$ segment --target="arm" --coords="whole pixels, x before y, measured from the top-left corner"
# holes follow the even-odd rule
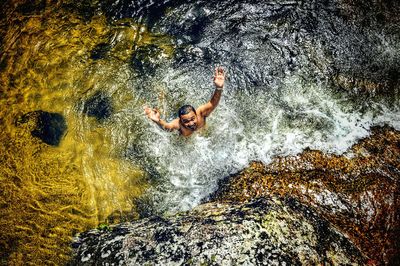
[[[160,114],[158,110],[156,109],[152,109],[148,107],[145,107],[144,109],[145,113],[149,119],[150,119],[158,125],[163,129],[169,131],[176,130],[174,129],[179,129],[179,119],[177,118],[168,123],[160,118]]]
[[[207,116],[216,108],[219,103],[224,85],[225,77],[225,72],[223,68],[218,66],[215,70],[214,80],[214,84],[216,87],[212,97],[211,97],[210,101],[203,105],[198,108],[198,113],[199,111],[202,116]]]

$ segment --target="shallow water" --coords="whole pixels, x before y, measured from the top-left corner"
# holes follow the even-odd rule
[[[311,1],[307,4],[290,1],[286,3],[241,1],[221,1],[217,4],[199,1],[177,2],[128,1],[67,3],[23,4],[19,1],[3,2],[1,70],[1,169],[2,213],[1,226],[5,228],[4,259],[15,262],[30,261],[60,263],[66,259],[66,248],[70,235],[105,222],[110,223],[155,213],[160,214],[189,209],[197,205],[215,189],[218,179],[237,172],[255,160],[267,163],[277,156],[296,154],[307,148],[341,154],[359,139],[369,135],[371,126],[387,124],[400,131],[400,101],[396,74],[400,44],[396,21],[391,22],[383,6],[384,24],[374,17],[360,30],[363,20],[356,16],[359,6],[342,7],[344,1],[328,1],[324,5]],[[206,128],[189,138],[183,138],[174,133],[163,132],[143,115],[142,105],[158,106],[167,120],[174,118],[176,110],[185,103],[197,106],[206,102],[213,92],[212,79],[213,67],[223,65],[227,71],[227,82],[220,105],[208,119]],[[49,146],[30,134],[33,124],[17,122],[22,115],[37,110],[61,113],[65,118],[68,129],[59,146]],[[100,105],[92,111],[87,105],[98,96]]]
[[[127,107],[133,112],[132,104],[134,96],[128,86],[133,74],[127,61],[132,51],[133,44],[155,43],[144,27],[131,21],[120,21],[112,25],[108,24],[105,17],[100,15],[86,21],[75,13],[51,6],[37,13],[22,14],[9,7],[7,21],[3,19],[2,26],[5,30],[2,48],[1,96],[1,189],[2,193],[1,210],[2,244],[2,259],[14,263],[31,262],[35,264],[61,263],[66,260],[70,238],[73,234],[94,227],[103,222],[108,223],[138,217],[131,200],[142,194],[147,186],[146,175],[142,170],[127,160],[121,159],[118,141],[122,136],[116,134],[120,116],[124,121],[126,132],[135,130],[135,121],[124,111]],[[60,113],[66,118],[67,130],[60,144],[54,147],[44,143],[30,134],[35,124],[19,122],[24,115],[37,110]],[[84,102],[101,90],[112,102],[113,118],[99,119],[84,114]],[[107,60],[95,60],[91,58],[91,50],[98,44],[110,39],[116,41]]]

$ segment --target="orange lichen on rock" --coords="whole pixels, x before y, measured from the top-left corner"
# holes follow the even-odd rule
[[[399,197],[400,163],[400,132],[385,126],[384,128],[374,128],[371,136],[362,140],[341,156],[323,153],[319,151],[306,150],[301,155],[276,158],[271,164],[265,165],[259,162],[254,162],[246,169],[221,183],[220,188],[213,197],[217,201],[235,201],[243,202],[253,200],[254,198],[272,195],[288,196],[293,197],[312,207],[352,239],[355,244],[370,258],[383,264],[390,264],[399,260],[400,248],[398,237],[398,231],[400,227],[399,210],[400,204]]]

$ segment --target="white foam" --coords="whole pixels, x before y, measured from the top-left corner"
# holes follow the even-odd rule
[[[156,158],[155,167],[163,178],[162,185],[151,193],[156,193],[159,206],[169,211],[185,210],[195,206],[215,189],[218,179],[234,173],[244,168],[252,161],[261,161],[267,164],[276,156],[296,155],[306,148],[316,149],[330,153],[341,154],[360,139],[369,135],[371,126],[381,124],[388,124],[400,130],[400,107],[389,108],[383,100],[371,99],[361,102],[356,102],[330,90],[322,85],[306,85],[296,77],[287,80],[286,84],[278,89],[261,91],[250,93],[232,89],[227,86],[220,104],[216,110],[207,120],[207,129],[188,138],[184,138],[172,133],[162,131],[144,118],[144,124],[148,126],[149,133],[154,141],[146,141],[143,148],[150,157]],[[188,84],[186,97],[196,104],[207,101],[212,92],[210,88],[198,91],[198,98],[191,88],[197,81],[172,78],[163,78],[167,88],[175,88],[178,84]],[[172,111],[174,103],[168,103],[167,112]],[[175,94],[173,89],[167,93]],[[202,80],[198,80],[199,84],[204,84]]]

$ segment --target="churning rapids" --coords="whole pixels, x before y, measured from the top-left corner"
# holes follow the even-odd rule
[[[156,181],[156,185],[149,191],[148,200],[157,211],[173,211],[189,209],[196,205],[214,190],[218,179],[238,171],[253,161],[269,162],[273,157],[297,154],[308,147],[330,153],[341,154],[359,139],[368,136],[371,126],[386,124],[400,130],[400,107],[398,87],[389,89],[379,85],[393,83],[395,69],[399,66],[398,55],[400,51],[399,35],[379,26],[373,19],[368,27],[361,28],[356,24],[346,23],[338,13],[338,4],[333,1],[326,1],[322,5],[317,1],[276,3],[272,1],[237,1],[233,4],[229,1],[220,1],[216,4],[203,1],[190,1],[190,3],[174,4],[168,2],[161,4],[147,4],[142,14],[136,6],[131,7],[131,13],[120,13],[125,6],[117,3],[108,14],[115,17],[129,15],[145,22],[155,31],[174,36],[176,55],[173,60],[163,60],[159,58],[147,64],[140,64],[141,75],[131,81],[131,87],[137,98],[137,105],[129,110],[129,115],[137,116],[141,124],[140,138],[131,138],[124,127],[113,128],[114,134],[128,137],[125,154],[132,162],[145,168]],[[162,131],[143,117],[140,103],[144,102],[161,108],[164,118],[173,119],[180,104],[187,103],[197,106],[207,101],[212,93],[211,71],[216,64],[227,67],[228,78],[222,101],[217,109],[208,119],[208,125],[205,130],[187,139]],[[152,8],[156,7],[167,10],[161,17],[152,16]]]

